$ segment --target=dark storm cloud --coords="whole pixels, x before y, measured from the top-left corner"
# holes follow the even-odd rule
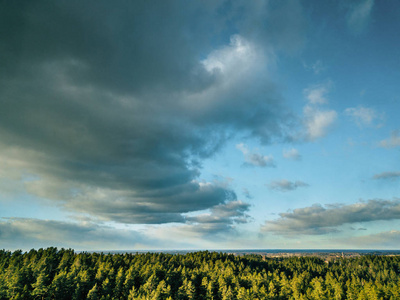
[[[227,3],[210,1],[165,1],[155,4],[144,1],[110,3],[106,1],[3,1],[0,5],[0,56],[3,66],[0,70],[0,161],[7,161],[9,170],[33,177],[24,183],[27,191],[37,196],[56,201],[69,210],[92,214],[104,219],[127,223],[151,223],[184,222],[183,213],[217,207],[235,200],[236,196],[228,187],[218,184],[202,185],[199,180],[202,159],[213,155],[234,132],[257,137],[265,144],[276,138],[286,139],[291,117],[281,106],[281,99],[266,71],[274,56],[269,37],[274,37],[274,43],[281,39],[279,49],[290,48],[295,45],[289,42],[293,32],[301,32],[301,11],[296,1],[283,1],[281,5],[261,5],[258,11],[265,11],[270,20],[265,26],[253,25],[254,16],[242,15]],[[272,16],[281,15],[286,12],[291,15],[295,14],[294,24]],[[255,12],[255,7],[245,1],[240,5]],[[275,20],[279,26],[273,27]]]
[[[291,212],[284,213],[280,213],[280,218],[275,220],[269,221],[262,227],[262,232],[269,232],[277,234],[290,235],[306,234],[307,235],[320,235],[339,231],[338,227],[344,224],[349,224],[363,222],[367,222],[387,220],[396,220],[400,219],[400,199],[388,200],[375,199],[348,205],[332,205],[324,207],[319,204],[308,207],[295,209]]]
[[[2,13],[3,37],[6,42],[3,53],[8,57],[9,69],[26,68],[26,61],[32,64],[55,61],[73,61],[79,64],[78,68],[70,65],[67,71],[74,82],[78,84],[90,83],[123,92],[137,91],[156,86],[168,86],[174,88],[196,88],[209,79],[201,77],[205,72],[201,69],[197,60],[200,51],[207,51],[211,49],[210,34],[218,35],[220,28],[218,18],[212,17],[213,5],[194,2],[185,6],[185,14],[181,9],[184,3],[180,1],[165,1],[156,4],[143,1],[111,3],[107,1],[76,1],[39,1],[34,3],[29,1],[15,1],[11,3],[3,2]]]

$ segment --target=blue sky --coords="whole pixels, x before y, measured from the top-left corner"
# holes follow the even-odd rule
[[[400,84],[400,38],[400,5],[395,0],[321,1],[257,1],[165,1],[157,5],[150,2],[64,1],[56,2],[4,1],[1,5],[0,135],[0,243],[4,249],[27,249],[52,246],[89,250],[284,248],[398,249],[400,245]]]

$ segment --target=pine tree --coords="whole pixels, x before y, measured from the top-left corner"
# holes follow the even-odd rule
[[[32,286],[33,288],[32,295],[33,295],[35,299],[45,299],[46,296],[48,291],[48,284],[47,286],[48,280],[48,274],[45,273],[45,271],[42,271],[39,275],[36,281]]]
[[[96,282],[92,289],[90,289],[87,295],[87,298],[85,299],[91,300],[95,300],[99,299],[99,290],[97,284]]]

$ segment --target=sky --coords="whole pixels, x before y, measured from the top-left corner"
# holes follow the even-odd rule
[[[0,248],[26,250],[51,246],[87,250],[258,249],[398,249],[400,245],[400,37],[400,3],[396,0],[375,1],[371,0],[288,0],[100,1],[0,1]]]

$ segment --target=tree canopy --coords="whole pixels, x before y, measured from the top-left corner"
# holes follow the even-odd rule
[[[55,299],[59,300],[76,299],[157,299],[195,300],[200,299],[227,300],[262,299],[400,299],[400,256],[390,256],[367,255],[353,258],[341,258],[328,262],[316,257],[265,258],[259,255],[251,255],[237,256],[230,254],[204,251],[184,254],[149,253],[141,254],[132,254],[77,253],[70,249],[51,248],[34,250],[25,253],[0,250],[0,299]]]

